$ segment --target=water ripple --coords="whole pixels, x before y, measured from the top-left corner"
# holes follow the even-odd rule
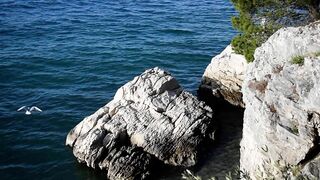
[[[117,89],[125,83],[148,68],[158,66],[168,70],[176,77],[183,87],[194,93],[199,85],[202,74],[211,57],[218,53],[229,43],[231,38],[236,33],[231,28],[230,17],[235,14],[234,10],[229,1],[223,0],[210,1],[206,0],[193,1],[189,0],[175,1],[171,0],[159,1],[139,0],[117,1],[108,1],[96,0],[92,1],[58,0],[54,1],[38,0],[25,1],[21,0],[1,0],[0,5],[0,146],[0,178],[5,179],[19,179],[22,173],[25,179],[65,178],[66,179],[99,179],[100,175],[78,165],[68,148],[64,146],[66,134],[73,127],[84,117],[92,113],[101,106],[110,101]],[[28,117],[15,110],[23,105],[37,105],[45,111]]]

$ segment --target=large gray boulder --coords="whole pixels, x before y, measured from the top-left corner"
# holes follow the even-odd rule
[[[201,145],[206,139],[212,138],[214,129],[213,125],[211,108],[206,105],[191,94],[183,90],[175,79],[168,73],[158,68],[154,68],[146,71],[129,82],[120,88],[116,93],[113,100],[93,114],[87,117],[68,133],[66,144],[72,148],[74,156],[81,162],[92,168],[99,168],[107,171],[109,179],[144,179],[150,175],[150,168],[152,163],[159,160],[167,164],[178,166],[191,166],[195,165]]]
[[[283,28],[278,31],[268,39],[268,41],[255,51],[255,61],[248,66],[246,76],[243,85],[243,98],[246,105],[244,117],[243,134],[243,138],[241,142],[241,157],[240,162],[242,171],[244,175],[253,179],[262,179],[266,178],[283,179],[295,179],[303,176],[309,179],[320,179],[320,118],[319,120],[320,109],[320,22],[316,22],[306,26],[293,28]],[[304,58],[304,63],[298,64],[294,64],[292,61],[295,56],[300,56]]]
[[[239,54],[235,53],[230,45],[225,48],[225,50],[218,55],[212,58],[211,63],[207,67],[203,75],[202,81],[200,87],[200,91],[209,91],[211,95],[212,95],[218,99],[223,99],[236,106],[245,107],[242,98],[242,94],[241,90],[243,81],[245,76],[246,66],[247,68],[247,62],[244,56]]]

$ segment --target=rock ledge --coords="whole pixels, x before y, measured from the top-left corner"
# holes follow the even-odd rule
[[[243,81],[245,76],[245,73],[247,65],[247,61],[243,55],[237,54],[233,51],[231,45],[228,45],[222,53],[212,58],[211,63],[207,67],[204,73],[200,87],[200,90],[207,90],[211,91],[212,95],[217,98],[221,98],[236,106],[244,107],[244,104],[242,100],[242,94],[241,90]]]

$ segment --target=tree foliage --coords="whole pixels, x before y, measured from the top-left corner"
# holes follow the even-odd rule
[[[236,52],[245,56],[248,62],[252,62],[254,59],[253,55],[256,48],[266,41],[268,37],[272,35],[275,31],[282,27],[281,25],[276,23],[276,20],[284,16],[288,16],[288,13],[284,11],[284,8],[292,6],[297,7],[303,9],[308,9],[311,17],[315,20],[320,18],[320,14],[319,10],[320,0],[231,0],[236,8],[239,12],[238,16],[232,18],[232,24],[234,28],[238,30],[241,33],[235,37],[231,42],[233,47]],[[254,22],[253,17],[254,15],[259,16],[259,15],[268,17],[268,24],[263,24]],[[264,11],[261,11],[261,9],[269,9],[267,8],[274,10],[268,14]]]

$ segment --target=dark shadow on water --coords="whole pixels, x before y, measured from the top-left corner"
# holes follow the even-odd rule
[[[240,164],[240,142],[242,138],[243,121],[243,117],[244,109],[239,107],[234,106],[221,99],[218,99],[212,96],[211,90],[201,89],[198,92],[199,98],[207,103],[214,110],[213,120],[217,122],[217,130],[215,134],[215,143],[208,145],[208,150],[201,158],[198,165],[194,169],[197,175],[201,176],[204,180],[214,176],[218,178],[225,178],[226,174],[236,169]]]
[[[106,179],[107,175],[107,172],[99,169],[95,169],[89,168],[84,164],[76,163],[76,177],[80,178],[78,179],[95,180],[102,180]]]
[[[73,155],[71,148],[67,147],[66,148],[66,152],[67,150],[70,155],[71,158],[72,156],[72,161],[70,162],[72,165],[73,171],[70,171],[73,173],[67,174],[69,175],[63,177],[63,179],[76,179],[95,180],[105,180],[107,176],[107,172],[98,168],[96,169],[90,168],[84,163],[79,163]],[[60,176],[59,174],[58,176]]]

